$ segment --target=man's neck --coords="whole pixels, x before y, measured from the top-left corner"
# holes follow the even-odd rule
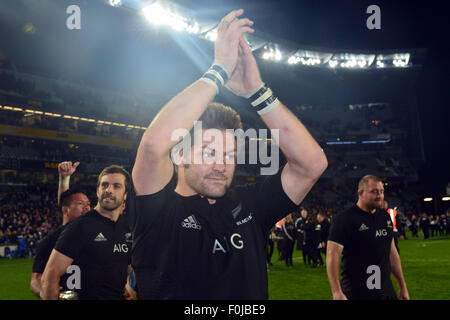
[[[184,197],[194,196],[195,195],[199,194],[190,188],[183,187],[180,183],[178,183],[174,191],[178,194]],[[208,198],[207,199],[210,204],[214,204],[216,203],[216,199]],[[203,198],[204,196],[200,194],[201,197]]]
[[[105,217],[115,222],[117,221],[121,213],[121,207],[116,208],[118,209],[111,210],[113,211],[103,209],[98,203],[94,209],[95,210],[100,214]]]
[[[376,208],[371,208],[367,206],[366,206],[362,203],[361,202],[359,199],[356,205],[361,209],[361,210],[369,213],[374,214],[376,210]]]

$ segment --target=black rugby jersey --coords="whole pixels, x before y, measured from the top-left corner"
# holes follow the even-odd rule
[[[267,234],[276,222],[294,210],[296,206],[283,191],[281,183],[281,169],[278,174],[270,177],[263,183],[229,189],[225,196],[217,200],[212,206],[206,198],[197,195],[185,197],[175,193],[170,183],[162,190],[152,195],[138,196],[132,191],[128,199],[133,237],[132,265],[135,270],[140,299],[268,299],[266,256]]]
[[[103,216],[93,209],[87,213],[69,222],[60,236],[56,244],[55,249],[61,253],[73,259],[75,264],[80,268],[81,274],[81,289],[77,291],[81,299],[95,300],[100,299],[112,300],[123,299],[123,296],[131,254],[131,233],[129,227],[127,214],[121,214],[116,222]]]
[[[369,212],[365,212],[355,205],[354,207],[336,216],[331,224],[329,238],[327,239],[343,246],[342,261],[341,267],[342,271],[341,287],[344,293],[350,299],[397,299],[390,279],[391,267],[389,256],[393,237],[393,228],[391,218],[387,212],[378,210],[373,214]]]
[[[64,225],[61,225],[38,242],[36,253],[33,263],[32,272],[37,273],[43,273],[46,265],[51,253],[54,248],[59,236],[64,229]]]
[[[61,225],[38,242],[36,253],[33,263],[32,270],[33,273],[38,273],[43,274],[47,263],[52,251],[53,250],[60,235],[64,229],[65,225]],[[63,288],[62,291],[68,290],[66,285],[68,276],[67,272],[61,277],[60,282],[60,286]]]

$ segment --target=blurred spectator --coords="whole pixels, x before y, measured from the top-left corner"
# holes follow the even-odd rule
[[[438,230],[439,226],[438,227],[439,221],[439,216],[435,216],[431,215],[429,217],[429,228],[431,235],[431,237],[436,237],[434,236],[438,234]]]
[[[57,198],[50,195],[54,189],[54,185],[50,186],[44,185],[33,185],[21,190],[12,190],[3,194],[0,200],[0,229],[1,235],[0,240],[3,245],[18,245],[17,255],[21,257],[27,257],[33,254],[35,247],[37,241],[47,234],[49,230],[60,224],[61,217],[58,213],[56,202],[53,199]]]
[[[412,234],[412,237],[418,237],[418,232],[419,222],[416,215],[412,215],[411,219],[411,223],[409,227],[410,230]]]
[[[293,252],[295,240],[297,238],[295,226],[294,222],[292,218],[292,213],[285,218],[282,224],[283,238],[283,243],[282,247],[284,260],[287,267],[293,267]]]
[[[424,239],[428,239],[429,237],[429,233],[430,221],[427,214],[425,212],[423,213],[422,214],[419,223],[420,228],[422,231]]]

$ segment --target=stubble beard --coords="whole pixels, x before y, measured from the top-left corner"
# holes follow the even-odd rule
[[[100,203],[100,207],[105,210],[109,211],[113,211],[120,207],[123,203],[123,201],[117,201],[117,198],[114,198],[114,203],[109,205],[105,204],[104,201],[105,198],[110,198],[107,196],[102,196]]]

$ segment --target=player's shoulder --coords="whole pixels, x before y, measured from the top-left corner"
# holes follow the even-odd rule
[[[88,212],[84,214],[83,214],[76,218],[70,221],[66,224],[65,228],[70,229],[79,227],[90,224],[95,217],[96,213],[97,214],[95,210],[94,211],[93,209]]]
[[[342,218],[346,218],[351,217],[357,214],[358,212],[358,208],[355,204],[354,206],[344,209],[337,213],[336,218],[338,217]]]
[[[43,248],[45,247],[54,245],[54,244],[63,230],[65,226],[61,225],[55,229],[50,232],[40,240],[38,241],[37,246],[39,248]]]
[[[389,217],[390,219],[390,214],[385,210],[376,209],[378,210],[376,212],[382,217]]]
[[[344,209],[338,212],[333,218],[331,224],[342,223],[346,223],[352,221],[354,221],[358,219],[358,209],[356,205],[349,208]]]

